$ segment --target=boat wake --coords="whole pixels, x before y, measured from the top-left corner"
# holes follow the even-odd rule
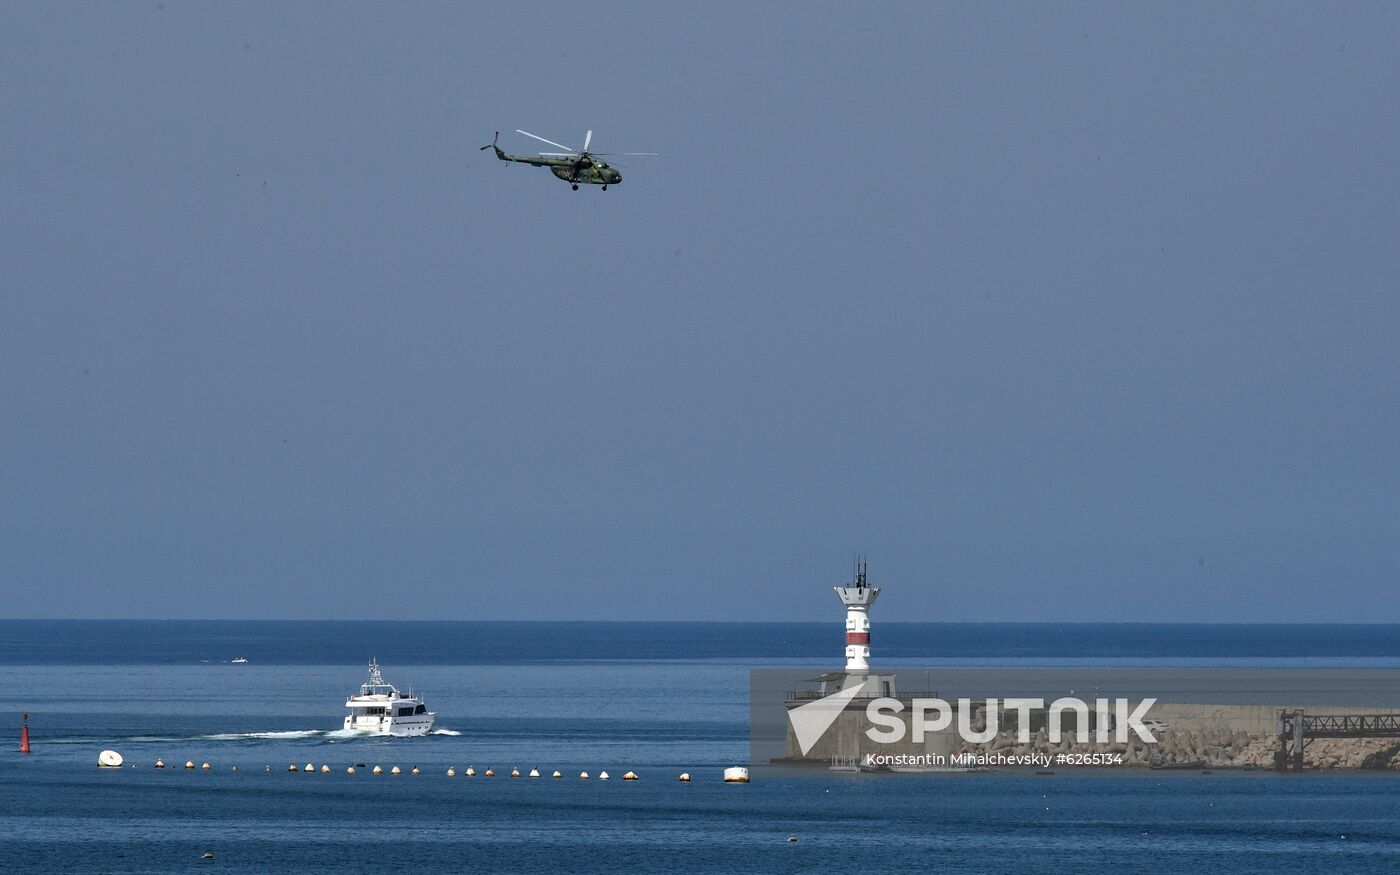
[[[287,731],[252,732],[242,733],[222,733],[199,736],[195,736],[196,739],[214,741],[265,740],[291,740],[313,738],[333,734],[322,730],[292,730]]]
[[[184,735],[88,736],[44,739],[44,744],[79,744],[83,745],[121,743],[126,744],[165,744],[183,742],[237,742],[250,743],[264,741],[285,742],[306,741],[325,744],[361,739],[403,740],[404,737],[352,730],[330,730],[308,729],[301,730],[265,731]],[[462,732],[449,729],[432,729],[428,735],[461,736]]]

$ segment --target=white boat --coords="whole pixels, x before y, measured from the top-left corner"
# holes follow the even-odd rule
[[[422,698],[413,694],[411,690],[406,694],[383,680],[377,661],[371,660],[369,664],[369,681],[360,687],[359,693],[348,698],[345,706],[350,710],[344,721],[344,730],[405,737],[426,735],[431,728],[436,714],[427,710]]]
[[[248,664],[248,658],[239,656],[241,657],[236,657],[231,660],[231,664]]]

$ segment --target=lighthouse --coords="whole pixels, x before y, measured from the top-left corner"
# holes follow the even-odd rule
[[[861,561],[856,564],[853,585],[833,587],[837,596],[846,607],[845,636],[846,673],[863,673],[869,672],[870,640],[870,628],[869,609],[875,602],[881,590],[868,584],[868,562]]]
[[[879,674],[870,668],[870,609],[880,594],[882,588],[869,585],[868,564],[859,558],[850,584],[832,587],[846,609],[844,670],[826,672],[805,682],[819,687],[795,690],[785,702],[789,720],[784,760],[815,763],[825,761],[855,768],[864,754],[873,750],[869,743],[876,740],[866,734],[869,724],[866,711],[874,698],[897,698],[895,673]],[[912,699],[907,697],[900,700],[905,710],[911,707]]]

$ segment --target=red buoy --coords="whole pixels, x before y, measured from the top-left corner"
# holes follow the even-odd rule
[[[19,752],[24,753],[30,753],[29,733],[27,723],[27,713],[23,713],[23,723],[20,743]]]

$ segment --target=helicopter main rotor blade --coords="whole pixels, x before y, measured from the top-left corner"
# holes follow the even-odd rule
[[[650,152],[637,152],[615,153],[608,153],[594,152],[596,153],[589,153],[593,155],[610,156],[630,156],[634,157],[641,156],[658,156],[660,153]]]
[[[579,157],[580,153],[574,152],[559,153],[557,152],[538,152],[539,155],[547,157]]]
[[[586,134],[585,140],[581,151],[586,153],[588,151],[593,131],[589,129]]]
[[[572,150],[571,147],[538,136],[524,130],[516,129],[517,132],[555,147],[562,149],[567,150],[572,154],[576,150]]]

